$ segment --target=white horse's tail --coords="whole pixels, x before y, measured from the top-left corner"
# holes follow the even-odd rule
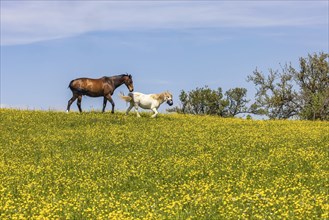
[[[127,102],[129,102],[133,99],[132,98],[131,96],[126,96],[121,92],[119,95],[119,97],[123,100]]]

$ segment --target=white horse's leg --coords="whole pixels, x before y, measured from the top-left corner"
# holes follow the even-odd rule
[[[137,115],[137,117],[141,117],[138,111],[138,105],[135,105],[135,111]]]
[[[158,112],[156,108],[152,108],[152,111],[155,113],[150,117],[155,118],[157,116]]]
[[[133,107],[133,104],[131,102],[130,105],[126,111],[126,115],[128,115],[128,114]]]

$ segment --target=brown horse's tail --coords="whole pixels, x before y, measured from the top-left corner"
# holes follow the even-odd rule
[[[132,98],[131,96],[124,96],[124,94],[122,93],[120,93],[119,96],[121,99],[127,102],[129,102],[133,99]]]
[[[70,80],[72,81],[70,82],[68,88],[70,88],[72,90],[73,89],[72,84],[74,80]]]
[[[71,80],[71,82],[69,84],[68,88],[70,88],[73,93],[76,93],[81,95],[85,95],[89,92],[88,91],[82,88],[81,88],[74,83],[76,80]]]

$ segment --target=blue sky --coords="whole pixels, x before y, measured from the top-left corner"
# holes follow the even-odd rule
[[[245,80],[257,67],[265,73],[269,68],[280,69],[280,63],[290,62],[297,68],[299,57],[305,57],[309,53],[328,52],[329,31],[328,16],[329,6],[327,1],[178,1],[19,1],[1,1],[1,107],[28,109],[47,109],[66,110],[67,101],[71,98],[71,92],[67,87],[71,79],[82,77],[98,78],[105,75],[110,76],[128,72],[133,75],[135,91],[146,93],[158,93],[169,89],[174,95],[174,104],[179,105],[178,97],[181,90],[187,91],[207,85],[214,89],[221,87],[224,91],[236,87],[244,87],[248,89],[248,98],[252,99],[255,92],[253,84]],[[102,98],[94,98],[84,97],[82,101],[83,110],[101,110]],[[123,86],[116,90],[113,97],[116,104],[116,110],[125,110],[128,106],[117,97],[120,91],[127,93],[127,88]],[[75,102],[71,110],[78,111]],[[159,108],[163,111],[169,106],[164,105]],[[109,102],[106,110],[111,109]]]

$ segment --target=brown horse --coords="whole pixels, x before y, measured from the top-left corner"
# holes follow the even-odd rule
[[[77,105],[80,112],[82,112],[81,105],[82,96],[85,95],[92,97],[99,97],[103,96],[104,98],[103,103],[103,107],[102,112],[105,112],[106,105],[108,100],[112,105],[112,113],[114,113],[114,108],[115,104],[113,101],[112,96],[115,89],[123,84],[125,84],[130,92],[134,91],[132,76],[129,74],[124,74],[115,76],[108,77],[104,76],[104,77],[98,79],[84,78],[79,78],[75,79],[70,82],[69,87],[73,94],[72,98],[68,101],[67,110],[69,113],[71,104],[78,98]]]

